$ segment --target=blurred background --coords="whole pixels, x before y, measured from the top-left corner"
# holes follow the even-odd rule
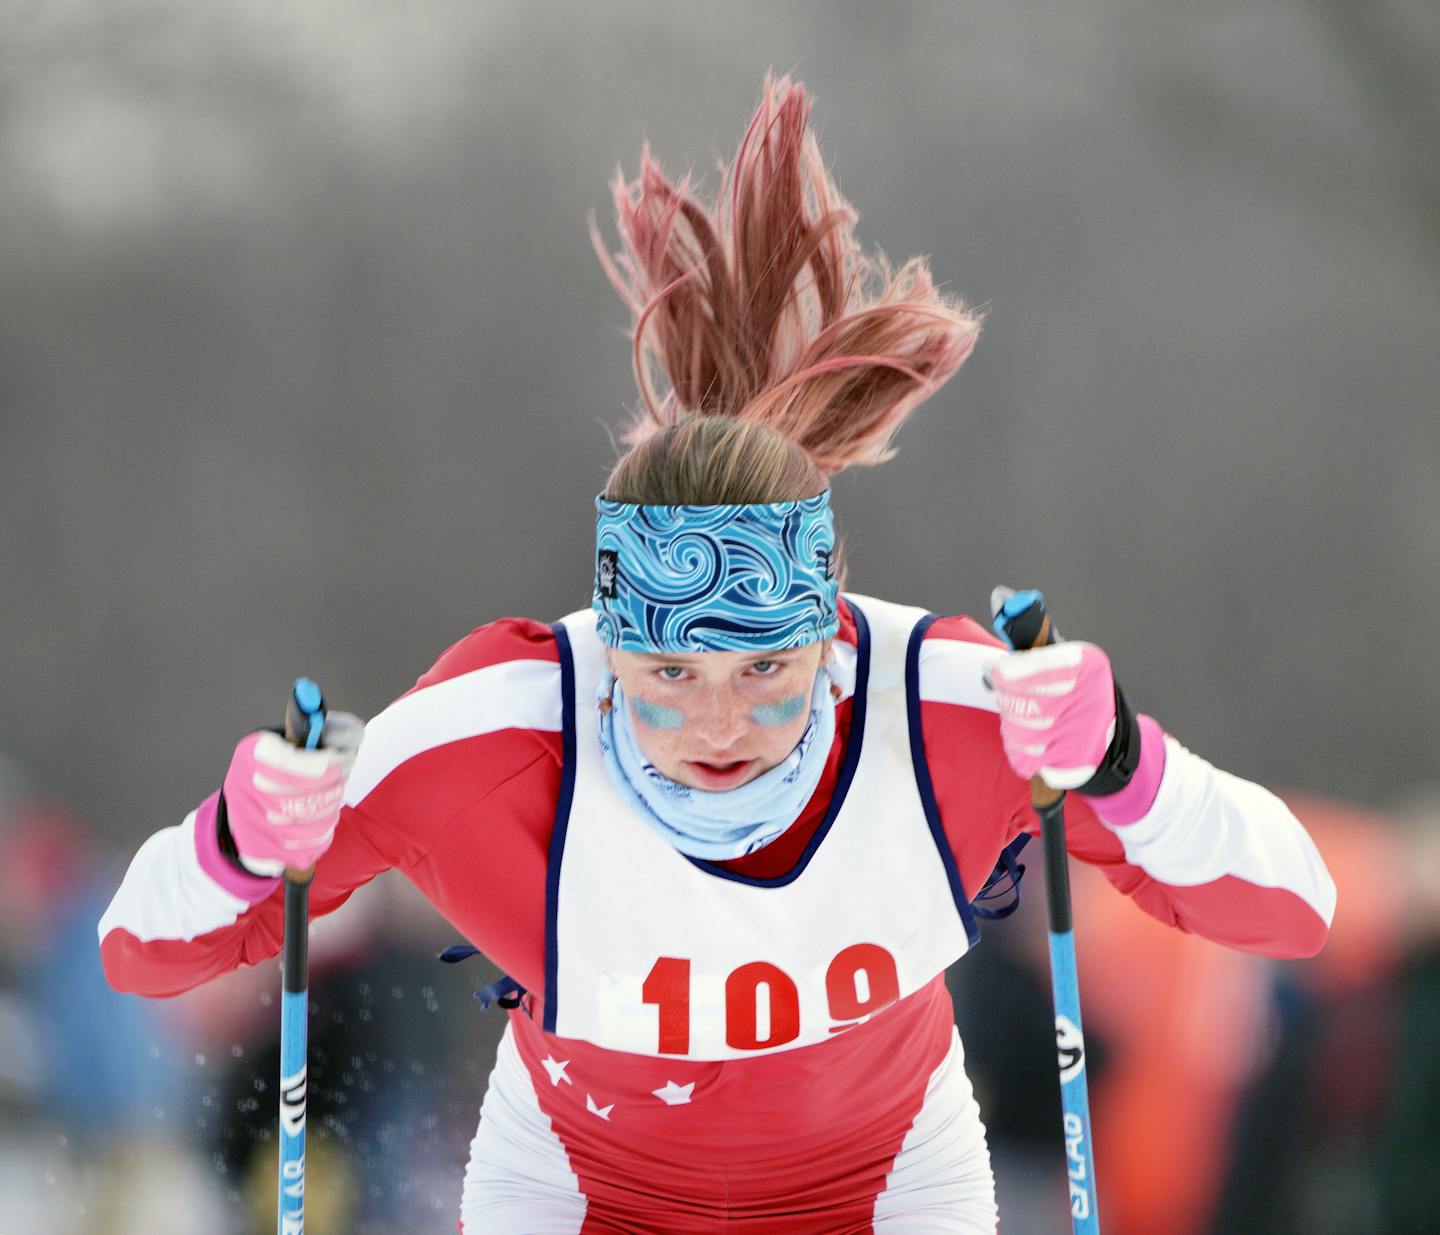
[[[984,610],[992,583],[1044,586],[1068,633],[1103,643],[1132,699],[1213,762],[1290,794],[1342,885],[1332,945],[1314,962],[1268,965],[1163,930],[1107,889],[1076,879],[1103,1212],[1110,1235],[1304,1231],[1384,1235],[1440,1229],[1433,1106],[1440,1101],[1440,897],[1433,884],[1440,810],[1440,660],[1428,635],[1440,594],[1440,10],[1428,0],[1025,3],[525,3],[7,0],[0,11],[0,773],[0,1232],[270,1231],[276,968],[267,965],[168,1002],[112,995],[100,975],[94,928],[135,847],[214,788],[241,733],[274,721],[291,678],[312,673],[339,707],[375,713],[469,628],[510,613],[549,619],[589,603],[593,499],[614,456],[609,434],[634,402],[625,313],[596,265],[585,226],[618,162],[633,174],[645,138],[668,168],[707,172],[732,151],[770,66],[809,84],[821,145],[872,247],[931,256],[936,277],[990,314],[966,369],[906,426],[891,464],[837,478],[836,504],[854,589],[947,612]],[[385,876],[316,934],[311,1221],[313,1232],[453,1231],[463,1165],[501,1021],[468,997],[488,977],[433,962],[452,936],[397,878]],[[1031,900],[951,976],[996,1155],[1006,1235],[1067,1229],[1039,900]]]

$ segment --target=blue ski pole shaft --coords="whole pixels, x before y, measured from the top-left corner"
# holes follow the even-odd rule
[[[1067,867],[1062,794],[1052,802],[1032,801],[1041,821],[1045,863],[1050,957],[1062,1114],[1072,1226],[1075,1235],[1099,1235],[1098,1204],[1085,1065],[1086,1061]]]
[[[312,870],[285,870],[284,936],[282,970],[280,1107],[279,1112],[278,1235],[304,1235],[308,1001],[308,891]],[[324,727],[325,707],[320,689],[311,679],[297,678],[286,706],[285,723],[286,739],[298,747],[317,748]]]
[[[1089,1109],[1086,1063],[1070,894],[1063,808],[1065,792],[1051,788],[1038,776],[1031,781],[1032,805],[1040,821],[1045,869],[1050,957],[1062,1115],[1072,1228],[1075,1235],[1099,1235],[1098,1202]],[[1060,641],[1040,593],[1031,591],[1012,595],[997,614],[995,627],[1019,650]]]

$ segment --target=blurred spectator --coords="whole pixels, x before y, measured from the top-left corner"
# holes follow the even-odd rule
[[[1396,1045],[1391,1090],[1376,1154],[1376,1179],[1382,1235],[1399,1235],[1440,1229],[1440,1131],[1435,1115],[1440,1106],[1440,790],[1433,789],[1400,810],[1406,853],[1402,928],[1406,946],[1398,974]]]
[[[0,1183],[0,1231],[167,1235],[200,1230],[225,1232],[212,1181],[189,1149],[190,1088],[182,1061],[185,1045],[173,1008],[112,992],[104,980],[94,942],[95,923],[107,904],[118,872],[108,868],[89,832],[67,812],[35,795],[12,767],[0,770],[0,975],[0,1161],[5,1164]]]
[[[1336,879],[1340,897],[1330,941],[1319,957],[1278,969],[1272,997],[1272,1023],[1263,1070],[1238,1110],[1225,1188],[1211,1228],[1216,1235],[1255,1230],[1274,1235],[1326,1232],[1348,1235],[1420,1235],[1440,1229],[1440,1134],[1432,1115],[1440,1101],[1440,962],[1440,840],[1440,811],[1410,811],[1387,817],[1358,807],[1296,797],[1290,803],[1315,837]]]
[[[81,821],[35,794],[12,767],[0,765],[0,1095],[0,1231],[62,1235],[270,1235],[275,1223],[274,1079],[278,1073],[278,962],[255,966],[168,1001],[117,994],[103,981],[94,930],[120,874]],[[479,962],[458,973],[434,958],[455,936],[403,880],[383,878],[358,892],[341,912],[313,923],[307,1226],[315,1235],[396,1235],[453,1228],[463,1162],[503,1017],[487,1017],[469,995],[491,975]],[[456,1056],[463,1058],[468,1084],[456,1083]]]
[[[314,1235],[403,1235],[414,1230],[449,1230],[459,1206],[459,1174],[478,1114],[483,1073],[468,1086],[456,1083],[456,1057],[490,1059],[503,1027],[503,1016],[485,1017],[469,992],[488,977],[483,965],[460,975],[434,958],[454,937],[409,883],[385,875],[358,891],[339,912],[311,923],[306,1226]],[[275,1223],[275,1079],[279,1070],[278,962],[232,973],[183,996],[197,1038],[211,1044],[219,1058],[203,1098],[205,1137],[218,1175],[232,1183],[228,1193],[233,1218],[245,1235],[268,1235]]]
[[[1107,1235],[1250,1235],[1418,1235],[1440,1230],[1440,1136],[1433,1119],[1440,1095],[1440,795],[1391,817],[1350,805],[1290,794],[1286,798],[1318,843],[1338,881],[1339,905],[1327,948],[1313,960],[1279,964],[1206,943],[1156,922],[1114,891],[1098,871],[1073,862],[1071,872],[1102,1218]],[[1023,907],[1011,920],[986,925],[984,944],[951,979],[970,1069],[986,1113],[1001,1197],[1015,1196],[1008,1225],[1021,1235],[1063,1229],[1064,1175],[1039,853],[1030,849]]]
[[[1205,1227],[1225,1163],[1224,1138],[1236,1094],[1256,1067],[1266,978],[1265,961],[1182,933],[1147,916],[1092,867],[1070,863],[1101,1219],[1108,1235],[1198,1235]],[[1006,1228],[1025,1235],[1066,1229],[1068,1213],[1040,847],[1036,841],[1021,855],[1028,867],[1021,909],[1010,919],[985,925],[983,945],[950,975],[970,1071],[985,1112]]]
[[[1017,1235],[1064,1230],[1070,1219],[1055,1058],[1054,1013],[1050,983],[1043,887],[1036,842],[1021,857],[1035,873],[1025,878],[1020,908],[1004,921],[982,922],[982,943],[946,972],[946,982],[954,999],[957,1024],[966,1055],[965,1061],[986,1126],[996,1180],[997,1200],[1006,1231]],[[1086,1040],[1092,1089],[1105,1067],[1105,1044],[1086,1020]]]
[[[1101,1215],[1107,1235],[1198,1235],[1205,1227],[1225,1166],[1228,1125],[1238,1094],[1255,1072],[1263,1038],[1265,993],[1269,961],[1188,935],[1147,916],[1114,890],[1097,870],[1073,870],[1072,887],[1087,1039],[1097,1035],[1107,1045],[1106,1068],[1093,1074],[1091,1098]]]

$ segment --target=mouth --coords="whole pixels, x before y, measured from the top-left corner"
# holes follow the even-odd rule
[[[721,789],[730,788],[742,783],[755,764],[755,759],[721,762],[699,761],[685,761],[686,766],[702,789]]]

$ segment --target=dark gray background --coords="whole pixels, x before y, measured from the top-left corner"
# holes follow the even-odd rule
[[[593,260],[584,225],[617,161],[633,172],[645,136],[670,168],[707,170],[734,148],[768,66],[793,71],[815,91],[821,147],[862,216],[861,238],[899,258],[929,252],[938,278],[990,313],[972,362],[904,428],[896,461],[836,482],[854,589],[949,611],[981,611],[994,581],[1043,585],[1067,632],[1105,645],[1133,699],[1197,750],[1247,777],[1377,801],[1436,768],[1440,663],[1430,636],[1440,590],[1438,9],[1419,0],[1240,3],[1030,3],[226,4],[49,0],[0,8],[0,490],[6,501],[0,552],[0,748],[125,845],[178,818],[216,782],[240,733],[274,719],[292,674],[317,675],[337,705],[375,712],[467,629],[506,613],[552,618],[588,600],[593,496],[613,456],[607,433],[634,399],[623,310]]]
[[[69,804],[95,828],[112,863],[211,791],[243,732],[275,721],[292,676],[314,674],[335,703],[370,715],[407,687],[453,639],[504,613],[553,618],[589,600],[593,498],[614,456],[609,434],[634,401],[624,310],[598,269],[585,230],[618,160],[633,175],[645,136],[670,169],[708,171],[735,147],[768,67],[792,71],[813,89],[821,144],[873,247],[931,255],[937,279],[990,312],[973,360],[904,428],[892,463],[838,478],[836,504],[855,589],[946,611],[982,612],[995,581],[1044,586],[1067,634],[1105,645],[1135,703],[1218,764],[1260,781],[1382,804],[1437,773],[1440,665],[1431,634],[1440,598],[1440,10],[1429,0],[872,3],[279,0],[0,0],[0,808],[14,787],[6,755],[40,796]],[[430,1164],[382,1184],[408,1212],[397,1229],[451,1229],[463,1157],[499,1020],[479,1017],[468,991],[486,977],[425,961],[451,934],[384,879],[318,928],[364,936],[387,1011],[366,1025],[386,1068],[429,1069],[394,1121],[351,1109],[350,1147],[373,1187],[395,1155],[370,1148],[396,1131]],[[102,1204],[156,1235],[163,1213],[190,1230],[198,1212],[157,1168],[114,1156],[133,1136],[87,1145],[6,1040],[0,1088],[0,1180],[17,1228],[111,1233]],[[115,1035],[111,1066],[152,1084],[119,1015],[184,1013],[196,998],[265,1003],[273,965],[171,1002],[122,1001],[102,986],[89,940],[118,866],[68,906],[78,944],[24,920],[0,938],[0,972],[29,954],[89,984],[92,1014]],[[150,1047],[160,1075],[195,1092],[141,1122],[204,1155],[219,1068],[245,1036],[222,1019],[193,1053]],[[1063,1181],[1048,1148],[1032,1180],[1000,1161],[1001,1207],[1017,1230],[1057,1230],[1053,1215],[1027,1227],[1022,1201],[1063,1206]],[[193,1158],[192,1185],[242,1230],[237,1179]],[[316,992],[327,1012],[357,990],[353,975]],[[113,1180],[150,1188],[148,1210]]]

